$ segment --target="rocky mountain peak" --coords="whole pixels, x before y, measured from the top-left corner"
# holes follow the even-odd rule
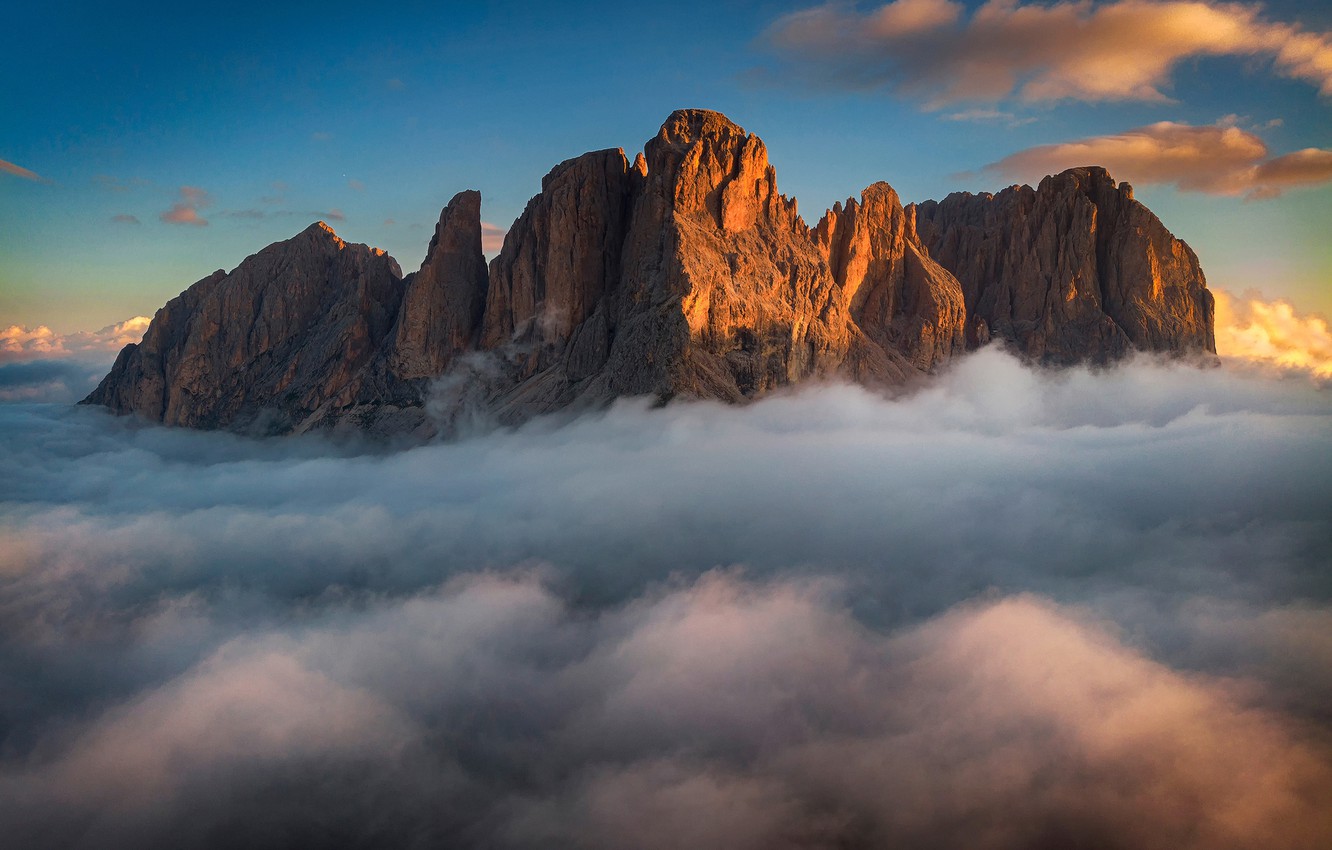
[[[957,277],[963,286],[968,316],[968,343],[973,347],[999,336],[1030,359],[1051,364],[1069,364],[1087,360],[1103,362],[1123,356],[1134,348],[1167,352],[1214,351],[1212,299],[1195,254],[1138,201],[1127,183],[1117,183],[1105,168],[1088,165],[1045,177],[1036,187],[1014,186],[995,194],[954,193],[941,202],[925,201],[909,210],[915,228],[929,254]]]
[[[663,192],[677,215],[707,214],[725,233],[735,233],[760,223],[771,223],[783,228],[791,227],[796,216],[795,203],[777,194],[775,173],[768,161],[767,149],[763,142],[720,113],[699,108],[675,111],[662,126],[657,136],[644,146],[649,181]]]
[[[931,259],[921,243],[895,190],[882,180],[867,187],[860,196],[835,205],[809,233],[823,254],[835,282],[842,288],[854,321],[871,339],[888,349],[900,352],[918,369],[929,370],[946,362],[964,350],[963,326],[964,306],[961,288],[955,278]]]
[[[483,252],[480,214],[481,196],[477,190],[466,190],[455,195],[443,210],[420,269],[406,281],[403,299],[392,334],[390,361],[395,377],[408,380],[430,377],[441,374],[456,354],[473,344],[480,330],[488,286],[487,266]]]
[[[330,243],[340,249],[345,248],[347,243],[336,233],[332,227],[322,219],[311,224],[300,233],[296,238],[311,241]]]
[[[420,269],[404,279],[396,262],[379,249],[345,242],[323,221],[191,286],[157,313],[141,344],[128,346],[88,401],[175,425],[275,432],[331,427],[426,433],[453,420],[433,387],[445,385],[505,423],[560,409],[603,405],[620,396],[695,397],[742,401],[815,376],[835,376],[882,385],[902,384],[942,367],[963,350],[998,337],[1032,360],[1055,364],[1115,358],[1134,348],[1156,351],[1213,350],[1211,301],[1195,256],[1101,167],[1080,168],[994,194],[961,194],[905,207],[888,183],[875,182],[807,228],[778,188],[764,142],[718,112],[692,109],[674,111],[631,164],[621,148],[594,151],[563,161],[547,174],[488,267],[481,249],[481,196],[472,190],[457,193],[443,209]]]

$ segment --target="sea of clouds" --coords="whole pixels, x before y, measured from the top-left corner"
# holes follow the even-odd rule
[[[1332,390],[1306,376],[1138,360],[1110,370],[1042,372],[987,348],[907,397],[892,399],[853,386],[819,385],[743,407],[624,401],[598,414],[407,448],[303,437],[261,440],[154,427],[88,408],[25,402],[0,405],[0,808],[5,847],[615,847],[1322,848],[1332,824]]]

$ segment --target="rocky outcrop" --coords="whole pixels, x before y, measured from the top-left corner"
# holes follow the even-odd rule
[[[1214,350],[1212,299],[1194,251],[1172,235],[1148,209],[1134,199],[1130,186],[1116,183],[1103,168],[1075,168],[1044,179],[1037,188],[1014,186],[995,195],[954,193],[941,202],[927,201],[906,210],[930,255],[961,281],[966,306],[968,343],[973,347],[995,337],[1011,342],[1023,355],[1040,362],[1062,365],[1084,361],[1103,362],[1123,356],[1132,349],[1177,353]]]
[[[420,270],[406,280],[401,305],[390,340],[389,365],[391,373],[399,379],[410,380],[437,376],[445,370],[457,353],[472,348],[477,340],[486,303],[488,284],[486,261],[483,251],[480,214],[481,198],[479,191],[469,190],[457,194],[444,209]]]
[[[126,346],[108,375],[86,401],[172,425],[284,432],[300,427],[303,418],[349,390],[358,374],[378,355],[394,323],[402,297],[401,272],[396,262],[381,250],[344,242],[322,221],[292,239],[272,245],[246,259],[230,274],[219,271],[196,283],[157,312],[141,343]]]
[[[889,185],[876,183],[808,227],[778,185],[763,142],[715,111],[679,110],[631,163],[621,149],[595,151],[561,163],[547,175],[488,267],[481,251],[480,194],[462,191],[445,206],[420,270],[406,278],[383,251],[343,242],[322,222],[194,285],[159,311],[140,344],[128,346],[87,401],[168,424],[272,433],[346,427],[383,433],[429,433],[458,422],[463,407],[509,423],[557,410],[599,406],[625,394],[743,401],[803,380],[833,375],[879,385],[900,385],[939,368],[992,335],[1009,340],[1031,358],[1054,363],[1110,359],[1131,350],[1211,350],[1211,301],[1192,252],[1100,169],[1081,169],[994,196],[961,195],[904,208]]]
[[[635,207],[623,254],[621,289],[615,302],[616,339],[606,370],[597,381],[601,395],[652,393],[661,397],[693,396],[740,400],[813,375],[834,373],[862,343],[851,327],[844,293],[834,281],[797,212],[795,201],[779,194],[764,143],[718,113],[698,109],[674,112],[645,148],[646,178]]]
[[[619,149],[589,153],[554,168],[507,236],[503,250],[492,264],[483,342],[502,366],[492,378],[492,407],[501,420],[512,421],[570,406],[597,406],[623,395],[716,398],[738,402],[811,376],[845,370],[859,377],[900,384],[914,370],[900,354],[871,340],[851,320],[845,295],[797,212],[795,201],[780,195],[764,143],[717,112],[683,109],[672,114],[632,165]]]
[[[811,233],[829,266],[835,281],[845,290],[851,314],[858,327],[883,348],[901,352],[914,367],[925,371],[947,362],[964,348],[965,309],[962,290],[955,277],[932,260],[911,226],[895,191],[882,181],[865,189],[859,202],[853,198],[833,206]]]

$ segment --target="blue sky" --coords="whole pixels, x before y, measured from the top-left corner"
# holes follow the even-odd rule
[[[440,208],[462,188],[482,190],[484,219],[506,229],[552,165],[590,149],[623,146],[632,156],[672,109],[691,105],[719,109],[767,142],[781,190],[798,198],[807,221],[875,180],[888,180],[907,202],[1039,178],[987,166],[1033,148],[1036,166],[1069,153],[1039,146],[1099,139],[1089,150],[1124,151],[1124,131],[1156,126],[1132,141],[1128,170],[1107,165],[1198,252],[1212,287],[1290,299],[1303,309],[1332,314],[1332,174],[1315,154],[1332,148],[1332,97],[1320,93],[1320,79],[1332,79],[1329,4],[1273,3],[1209,8],[1248,22],[1239,34],[1197,38],[1198,26],[1151,26],[1145,55],[1106,46],[1106,69],[1064,91],[1064,81],[1088,69],[1060,53],[1063,36],[1033,38],[1023,27],[1033,4],[952,5],[945,0],[906,0],[884,17],[879,4],[842,4],[814,11],[816,3],[690,2],[642,7],[619,4],[245,4],[191,8],[146,4],[127,11],[67,2],[12,8],[0,40],[0,70],[5,80],[0,159],[13,167],[0,173],[0,323],[85,331],[154,310],[189,284],[323,217],[345,238],[386,248],[408,272],[419,266]],[[1016,46],[998,62],[1024,62],[1023,53],[1051,55],[1021,69],[1008,92],[980,91],[974,80],[941,96],[962,61],[934,45],[988,37],[980,22],[987,13]],[[1195,6],[1121,2],[1057,7],[1075,18],[1123,12],[1132,27],[1142,14],[1191,15]],[[1278,163],[1279,186],[1248,182],[1234,162],[1236,144],[1266,147],[1254,166],[1301,150],[1316,153]],[[1173,49],[1180,55],[1152,79],[1157,92],[1101,90],[1103,82]],[[1291,33],[1305,34],[1306,65],[1280,64]],[[1114,28],[1109,16],[1080,32]]]

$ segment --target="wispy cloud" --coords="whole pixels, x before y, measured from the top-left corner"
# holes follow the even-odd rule
[[[138,225],[142,223],[140,221],[135,215],[124,213],[112,215],[110,221],[117,224]]]
[[[206,191],[197,187],[183,186],[179,190],[180,200],[168,210],[160,215],[160,219],[166,223],[197,226],[206,226],[209,222],[199,214],[199,210],[211,206],[211,199]]]
[[[350,189],[359,192],[363,192],[366,188],[364,183],[357,179],[349,179],[347,184]]]
[[[0,159],[0,173],[4,173],[27,180],[38,182],[50,182],[36,173],[6,160]]]
[[[507,230],[492,223],[481,221],[482,237],[482,248],[484,253],[494,253],[498,252],[502,249],[504,240]]]
[[[1028,181],[1071,167],[1102,164],[1117,177],[1133,183],[1174,185],[1181,190],[1261,199],[1275,197],[1288,188],[1317,185],[1332,181],[1332,150],[1311,148],[1270,158],[1267,145],[1258,136],[1235,125],[1232,116],[1215,125],[1199,126],[1173,122],[1161,122],[1115,134],[1028,148],[985,166],[985,170]]]
[[[1309,82],[1324,96],[1332,96],[1332,35],[1305,31],[1299,24],[1266,20],[1261,6],[1238,3],[1132,0],[1058,2],[1046,5],[1009,0],[991,0],[972,12],[953,0],[897,0],[866,12],[839,1],[784,15],[768,28],[763,39],[790,70],[821,85],[858,89],[884,89],[924,100],[932,109],[960,101],[995,102],[1013,97],[1026,102],[1047,102],[1068,99],[1088,101],[1165,101],[1175,68],[1183,61],[1208,56],[1256,57],[1268,60],[1276,74]]]
[[[1019,117],[1015,113],[989,108],[977,108],[947,114],[942,116],[945,120],[961,122],[986,123],[1001,123],[1009,127],[1016,127],[1034,123],[1037,119],[1033,117]]]

